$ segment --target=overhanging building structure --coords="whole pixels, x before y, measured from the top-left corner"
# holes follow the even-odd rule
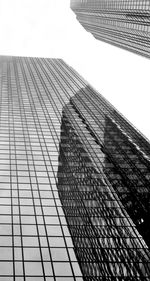
[[[63,61],[58,59],[25,58],[17,57],[0,57],[0,74],[1,84],[0,95],[0,137],[0,281],[93,281],[97,280],[118,281],[129,280],[148,281],[150,277],[150,225],[149,221],[150,211],[150,194],[149,190],[150,174],[150,144],[130,123],[99,94],[74,70]]]
[[[87,31],[92,33],[95,38],[128,50],[149,58],[150,58],[150,0],[143,1],[137,0],[77,0],[71,0],[71,8],[75,13],[78,20]]]

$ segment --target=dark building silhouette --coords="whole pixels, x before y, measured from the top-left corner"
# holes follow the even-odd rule
[[[75,13],[78,20],[87,31],[92,33],[95,38],[114,45],[128,50],[149,58],[150,56],[150,1],[130,0],[120,0],[116,1],[110,0],[71,0],[71,8]]]
[[[0,57],[0,187],[0,281],[93,281],[97,280],[116,281],[131,280],[148,281],[150,277],[150,226],[149,219],[150,205],[149,186],[150,176],[149,169],[150,143],[99,94],[89,86],[79,74],[64,62],[58,59],[7,57]]]

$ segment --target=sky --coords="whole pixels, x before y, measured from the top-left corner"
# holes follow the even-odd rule
[[[150,60],[143,57],[97,40],[81,26],[77,20],[75,15],[70,8],[70,0],[0,0],[0,55],[27,56],[61,58],[75,69],[98,91],[108,100],[139,130],[150,140]]]

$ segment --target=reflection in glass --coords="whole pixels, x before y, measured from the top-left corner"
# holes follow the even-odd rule
[[[75,251],[83,275],[86,280],[100,280],[95,278],[116,278],[112,280],[126,280],[123,278],[132,278],[138,280],[148,280],[150,273],[150,254],[147,245],[149,246],[149,233],[148,220],[145,234],[139,225],[139,221],[144,224],[144,219],[150,210],[144,198],[149,194],[140,189],[140,195],[138,189],[143,177],[146,182],[146,177],[136,164],[135,159],[139,159],[142,166],[142,162],[149,167],[149,163],[146,159],[144,149],[144,139],[139,148],[138,141],[140,137],[137,132],[133,134],[134,129],[123,120],[102,98],[98,96],[88,87],[78,92],[63,109],[59,161],[61,164],[58,169],[58,189],[63,208],[72,238]],[[131,161],[131,155],[134,160]],[[143,194],[140,201],[140,197]]]
[[[120,281],[128,280],[149,281],[149,223],[148,219],[149,213],[149,143],[114,109],[99,95],[74,71],[61,60],[51,59],[0,57],[0,82],[2,86],[0,100],[1,109],[0,124],[0,281],[34,281],[90,281],[109,280]]]

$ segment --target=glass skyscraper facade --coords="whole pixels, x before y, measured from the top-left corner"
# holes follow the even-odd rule
[[[75,13],[78,20],[87,31],[92,33],[95,38],[128,50],[149,58],[150,58],[150,0],[85,0],[71,0],[71,8]]]
[[[150,277],[150,221],[150,194],[149,190],[150,174],[150,144],[123,116],[98,93],[74,70],[62,60],[56,59],[9,57],[0,57],[0,156],[0,281],[87,281],[104,280],[108,281],[139,280],[148,281]]]

